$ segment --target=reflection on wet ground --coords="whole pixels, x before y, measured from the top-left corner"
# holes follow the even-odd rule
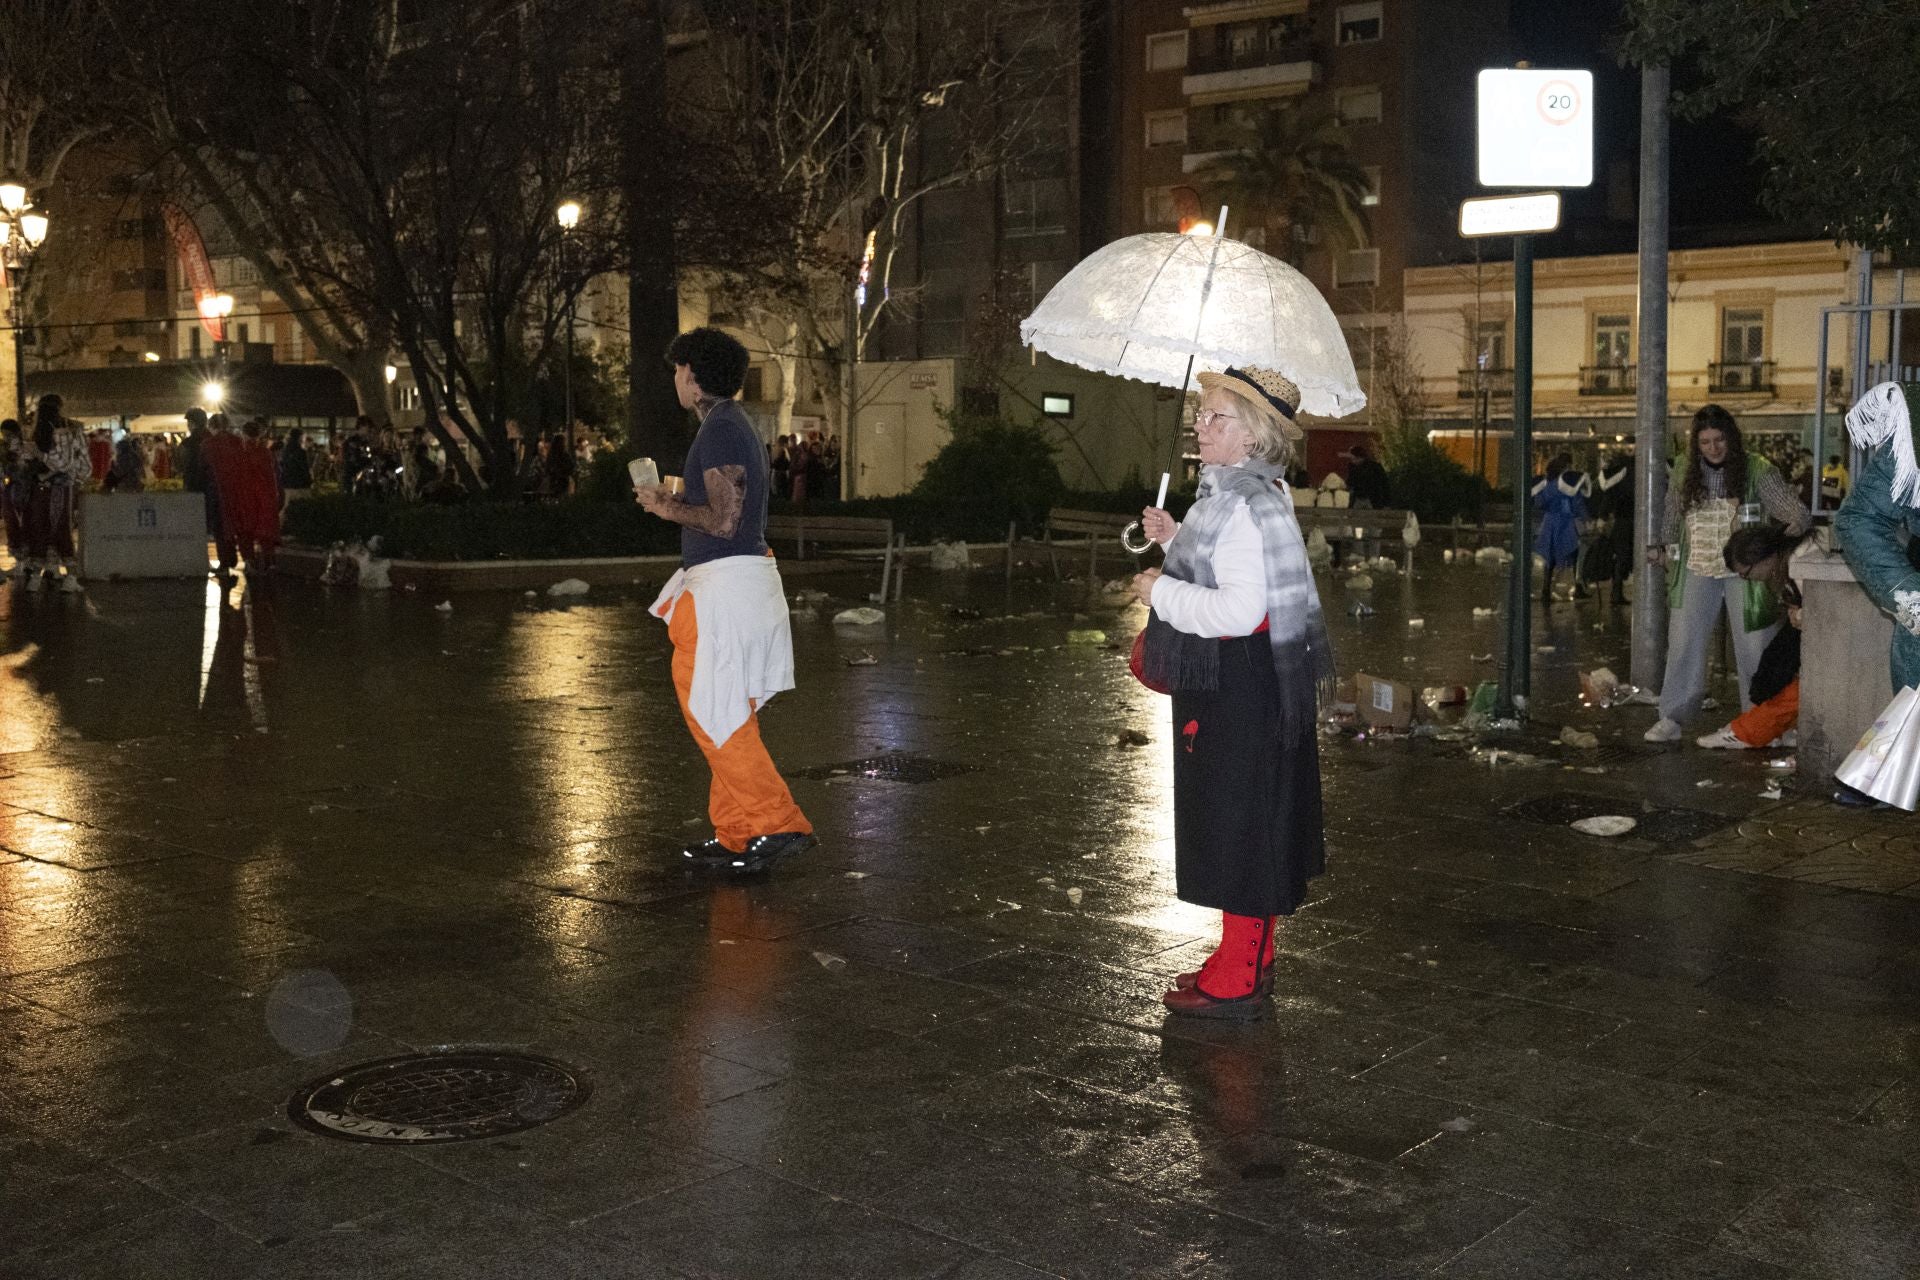
[[[1210,915],[1171,898],[1167,711],[1121,664],[1139,614],[1079,583],[1004,585],[991,574],[922,576],[881,626],[835,630],[829,619],[869,585],[856,574],[795,629],[802,687],[772,704],[765,729],[824,845],[768,882],[715,887],[686,879],[671,855],[702,828],[706,778],[673,707],[665,636],[635,587],[562,610],[516,598],[327,594],[314,587],[102,584],[81,597],[0,592],[0,1274],[11,1276],[1418,1276],[1908,1277],[1919,1271],[1920,861],[1905,818],[1840,813],[1809,789],[1762,801],[1769,759],[1640,746],[1651,710],[1579,711],[1572,700],[1581,667],[1625,667],[1626,613],[1562,603],[1538,624],[1537,727],[1511,744],[1547,763],[1490,769],[1448,736],[1327,743],[1331,872],[1283,933],[1275,1020],[1252,1029],[1162,1022],[1157,994],[1210,948]],[[552,1125],[474,1144],[396,1150],[325,1141],[286,1118],[294,1089],[339,1067],[439,1045],[514,1046],[586,1069],[591,1101]],[[1342,664],[1437,687],[1490,679],[1497,573],[1433,560],[1415,582],[1383,576],[1356,618],[1337,580],[1321,580]],[[1539,819],[1593,796],[1687,821],[1609,842]],[[962,766],[914,783],[833,770],[883,755]],[[1552,745],[1563,722],[1600,732],[1599,754]]]

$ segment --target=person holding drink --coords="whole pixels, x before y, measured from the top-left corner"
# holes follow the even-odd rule
[[[1251,1022],[1269,1015],[1276,923],[1302,905],[1309,880],[1325,867],[1321,786],[1317,747],[1318,706],[1333,677],[1332,656],[1304,542],[1281,482],[1303,431],[1294,423],[1301,394],[1293,382],[1272,369],[1249,367],[1197,375],[1204,394],[1195,426],[1203,472],[1196,502],[1179,524],[1157,505],[1142,512],[1145,533],[1165,548],[1165,566],[1136,576],[1133,593],[1150,611],[1137,671],[1144,683],[1173,695],[1176,892],[1179,899],[1223,912],[1221,945],[1198,971],[1177,975],[1162,1001],[1175,1015]]]
[[[668,623],[673,646],[672,677],[683,715],[712,772],[709,806],[715,836],[682,852],[693,866],[733,874],[758,873],[817,844],[811,824],[794,801],[760,738],[757,712],[775,693],[794,687],[790,622],[780,574],[765,540],[769,477],[766,451],[743,409],[734,401],[749,368],[749,355],[737,339],[704,326],[678,335],[668,352],[681,405],[701,418],[679,491],[635,467],[636,501],[648,512],[682,526],[682,567],[663,588],[651,611]]]

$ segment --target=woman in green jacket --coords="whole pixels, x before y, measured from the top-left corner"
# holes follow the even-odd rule
[[[1668,486],[1662,546],[1648,548],[1649,563],[1664,563],[1673,547],[1669,578],[1669,639],[1658,721],[1644,734],[1649,742],[1673,742],[1683,737],[1685,722],[1698,714],[1705,694],[1708,652],[1718,616],[1724,609],[1732,638],[1743,710],[1747,708],[1751,676],[1779,625],[1778,604],[1763,583],[1749,583],[1726,567],[1723,552],[1731,533],[1740,526],[1742,506],[1757,506],[1792,533],[1805,532],[1811,516],[1779,473],[1762,457],[1747,454],[1734,416],[1717,404],[1706,404],[1694,416],[1687,458],[1675,463]]]

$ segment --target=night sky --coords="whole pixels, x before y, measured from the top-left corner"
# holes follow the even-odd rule
[[[1621,21],[1621,0],[1512,0],[1513,23],[1519,56],[1541,67],[1589,68],[1595,73],[1597,102],[1595,184],[1585,192],[1567,192],[1568,227],[1541,245],[1542,254],[1631,251],[1635,229],[1616,215],[1637,208],[1640,86],[1638,68],[1620,66],[1616,50]],[[1759,205],[1761,172],[1754,159],[1754,136],[1726,115],[1699,119],[1675,118],[1672,136],[1672,239],[1676,248],[1708,243],[1786,238],[1805,233],[1781,228]],[[1676,88],[1685,89],[1684,70],[1676,70]],[[1625,188],[1609,193],[1609,179]]]

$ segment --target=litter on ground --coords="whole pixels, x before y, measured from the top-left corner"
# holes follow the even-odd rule
[[[882,610],[866,606],[859,606],[838,612],[833,619],[834,625],[868,626],[883,622],[886,616]]]
[[[552,584],[547,590],[548,597],[568,597],[588,594],[591,586],[583,580],[576,578],[568,578]]]
[[[1573,821],[1569,826],[1583,834],[1607,837],[1623,835],[1633,830],[1638,825],[1634,818],[1622,815],[1599,815]]]
[[[1563,726],[1558,739],[1562,744],[1582,750],[1594,750],[1600,746],[1597,735],[1579,729],[1574,726]]]

